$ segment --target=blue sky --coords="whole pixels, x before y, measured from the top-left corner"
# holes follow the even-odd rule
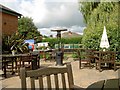
[[[56,35],[56,33],[55,32],[51,32],[51,29],[58,27],[67,28],[69,32],[70,31],[76,32],[78,33],[82,33],[84,28],[85,28],[85,25],[83,21],[83,17],[80,11],[79,12],[79,7],[78,0],[0,0],[0,4],[4,5],[4,6],[8,7],[13,10],[20,13],[24,16],[27,16],[32,18],[34,22],[41,34],[46,35],[48,36],[52,34],[52,35]]]

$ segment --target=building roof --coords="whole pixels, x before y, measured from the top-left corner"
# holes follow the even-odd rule
[[[9,8],[7,8],[7,7],[0,4],[0,12],[2,12],[13,15],[21,17],[23,15],[19,13],[18,13],[15,11]]]
[[[80,34],[73,32],[70,31],[62,33],[62,36],[60,37],[65,38],[67,38],[70,37],[68,38],[73,37],[77,37],[82,36]]]

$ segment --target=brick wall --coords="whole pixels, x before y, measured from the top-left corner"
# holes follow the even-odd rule
[[[0,14],[0,56],[2,53],[2,32],[1,34],[2,30],[2,14]],[[0,66],[1,68],[1,63]],[[1,60],[1,56],[0,58]]]
[[[16,32],[18,29],[18,17],[16,16],[4,13],[2,13],[2,34],[8,35],[12,35],[11,34]],[[1,11],[0,13],[1,15]]]
[[[0,36],[2,32],[2,15],[0,11]]]

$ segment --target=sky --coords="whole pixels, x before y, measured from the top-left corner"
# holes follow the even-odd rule
[[[51,32],[51,29],[58,28],[65,28],[69,31],[76,32],[82,34],[85,27],[85,26],[82,14],[79,9],[79,7],[78,0],[0,0],[0,4],[1,4],[21,14],[26,17],[30,17],[34,20],[33,21],[42,35],[47,35],[45,36],[54,35],[52,36],[56,35],[56,32]]]

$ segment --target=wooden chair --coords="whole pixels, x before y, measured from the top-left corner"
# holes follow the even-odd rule
[[[106,66],[110,66],[109,67],[113,65],[114,70],[116,70],[116,66],[115,61],[116,53],[112,51],[99,51],[98,58],[97,57],[95,61],[96,65],[96,69],[99,69],[99,71],[102,71],[102,67],[105,67],[105,64],[109,64]]]
[[[40,56],[37,54],[28,54],[30,55],[26,55],[21,57],[21,61],[22,65],[20,66],[25,67],[30,69],[34,69],[32,70],[39,68],[40,66]]]
[[[84,68],[86,66],[90,68],[92,67],[91,62],[90,54],[88,53],[91,53],[87,51],[89,50],[83,49],[76,49],[79,60],[79,69],[81,69],[83,64]]]
[[[49,52],[49,57],[50,61],[55,60],[56,56],[56,50],[51,50],[53,51]]]
[[[71,89],[76,86],[74,86],[73,78],[72,69],[70,64],[67,64],[65,68],[65,66],[60,67],[62,66],[57,67],[57,66],[52,67],[48,67],[35,70],[26,71],[25,68],[21,68],[20,71],[21,86],[22,90],[26,90],[28,88],[32,88],[30,89],[35,90],[35,88],[41,88],[40,89],[40,90],[44,88],[52,89],[53,87],[54,89],[63,88],[63,89],[67,88]],[[32,84],[28,85],[28,84],[30,80],[30,83]],[[29,81],[27,77],[31,78],[30,79]],[[68,80],[68,83],[65,82]],[[38,82],[39,84],[37,84]],[[36,86],[38,85],[38,87]],[[68,88],[67,86],[68,84]],[[29,87],[30,86],[32,87]]]
[[[38,53],[33,53],[31,54],[32,58],[32,63],[31,61],[32,65],[32,70],[37,69],[40,67],[40,54]]]
[[[20,60],[21,58],[20,63],[20,67],[23,67],[32,69],[31,66],[32,57],[29,53],[28,55],[21,56]]]

